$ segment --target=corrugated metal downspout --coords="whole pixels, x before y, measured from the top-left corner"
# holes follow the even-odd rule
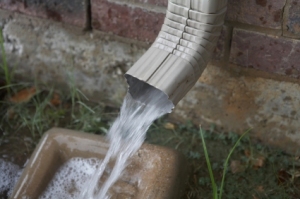
[[[133,65],[125,75],[129,86],[129,91],[133,97],[142,95],[143,90],[136,90],[134,85],[147,83],[155,88],[160,90],[165,93],[174,106],[179,102],[194,85],[202,73],[206,66],[216,45],[218,39],[223,25],[227,7],[227,0],[169,0],[165,20],[160,32],[155,41],[145,54]]]

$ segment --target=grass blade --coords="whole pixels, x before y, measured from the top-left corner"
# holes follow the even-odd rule
[[[89,111],[94,114],[95,114],[95,111],[93,110],[85,104],[83,102],[79,101],[77,103],[81,105]]]
[[[205,157],[207,165],[209,172],[210,177],[212,185],[213,193],[213,197],[214,199],[218,199],[217,187],[215,181],[213,173],[211,164],[209,158],[208,152],[207,150],[205,141],[201,127],[200,128],[200,133],[203,146]]]
[[[228,155],[224,164],[223,174],[220,188],[219,199],[221,199],[224,186],[226,172],[227,172],[228,163],[230,158],[236,147],[237,147],[241,140],[251,129],[248,130],[241,135],[243,136],[240,136],[240,137],[236,142],[235,144],[231,149]]]

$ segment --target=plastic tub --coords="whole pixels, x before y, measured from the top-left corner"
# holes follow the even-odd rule
[[[62,165],[74,157],[103,159],[108,149],[109,145],[102,136],[84,133],[58,128],[54,128],[45,133],[45,134],[36,148],[20,178],[12,194],[12,198],[38,198],[44,191],[55,174]],[[138,199],[145,198],[168,199],[179,198],[182,189],[186,171],[185,166],[185,159],[175,151],[170,149],[152,145],[144,144],[136,154],[131,159],[129,164],[120,178],[109,190],[112,199]],[[112,167],[113,163],[108,164]]]

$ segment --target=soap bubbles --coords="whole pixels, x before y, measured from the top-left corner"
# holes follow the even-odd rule
[[[20,176],[22,171],[20,167],[19,166],[12,163],[6,161],[2,159],[0,159],[0,195],[6,193],[7,193],[8,196],[10,196],[13,190],[13,188]]]
[[[86,159],[82,158],[76,157],[71,159],[61,166],[51,181],[46,189],[43,193],[38,199],[76,199],[79,195],[82,188],[85,187],[88,181],[92,176],[101,162],[99,159],[93,158],[88,158]]]

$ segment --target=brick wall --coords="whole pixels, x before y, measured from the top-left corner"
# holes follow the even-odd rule
[[[88,28],[89,24],[89,0],[0,0],[0,8],[13,11],[32,16],[40,17],[57,21],[60,21],[78,26],[85,28]]]
[[[227,22],[232,28],[231,42],[229,58],[230,62],[245,67],[253,68],[264,71],[288,76],[299,79],[300,77],[300,66],[299,62],[300,58],[300,13],[300,2],[296,0],[229,0],[229,4],[227,16]]]
[[[296,78],[300,78],[300,12],[300,0],[229,0],[226,21],[219,42],[215,51],[213,59],[224,60],[228,60],[232,63],[244,67],[253,68],[264,71]],[[14,11],[33,16],[40,17],[72,24],[87,29],[93,29],[110,33],[127,38],[134,39],[146,42],[153,42],[157,35],[162,25],[167,5],[167,0],[47,0],[43,1],[29,0],[0,0],[0,8]]]
[[[136,39],[143,41],[148,41],[152,42],[157,36],[163,22],[165,14],[159,11],[160,6],[155,5],[164,5],[161,10],[163,11],[167,8],[164,6],[167,2],[156,0],[149,1],[149,3],[143,3],[143,0],[136,0],[132,3],[128,3],[127,1],[123,1],[91,0],[92,20],[92,28],[100,30],[106,32],[111,32],[120,36]]]

